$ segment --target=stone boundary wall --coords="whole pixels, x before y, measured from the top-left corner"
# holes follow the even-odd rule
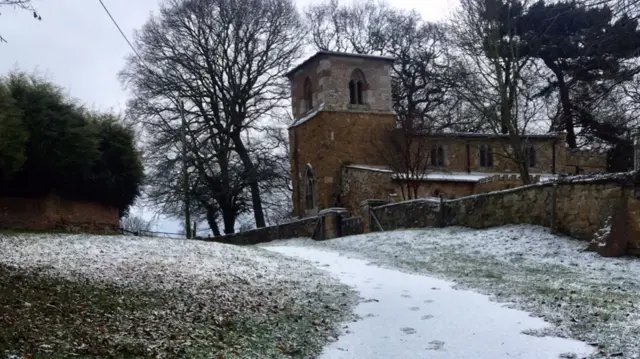
[[[76,232],[99,234],[119,234],[119,208],[89,202],[66,199],[53,195],[45,197],[35,198],[0,197],[0,229],[22,231],[53,231]]]
[[[509,189],[519,187],[521,186],[520,174],[499,174],[481,179],[477,182],[474,188],[474,193],[478,194]],[[535,184],[540,182],[540,175],[530,175],[530,183]]]
[[[607,154],[605,153],[594,152],[589,150],[571,149],[567,149],[565,172],[571,174],[576,173],[576,169],[580,169],[581,173],[594,173],[607,171]]]
[[[528,224],[545,226],[579,239],[590,240],[594,239],[594,234],[606,226],[607,220],[617,216],[623,216],[624,236],[629,238],[629,253],[640,255],[640,173],[633,172],[620,174],[566,177],[554,182],[547,182],[506,190],[494,192],[438,202],[417,200],[392,204],[371,208],[372,212],[384,230],[442,226],[462,226],[479,229],[512,224]]]
[[[217,237],[207,238],[200,239],[205,241],[239,245],[252,245],[269,242],[280,239],[286,239],[302,237],[312,237],[313,233],[318,221],[318,217],[310,217],[270,227],[266,227]]]

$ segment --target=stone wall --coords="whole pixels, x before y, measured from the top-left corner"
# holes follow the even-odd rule
[[[483,172],[494,173],[498,172],[513,173],[518,173],[518,168],[507,151],[511,148],[509,138],[503,136],[472,134],[433,134],[422,136],[421,148],[430,148],[434,146],[442,146],[445,153],[445,162],[443,167],[433,167],[433,171],[468,172]],[[565,134],[560,134],[534,137],[524,140],[528,146],[534,149],[536,157],[535,167],[530,167],[530,173],[554,173],[560,173],[565,167],[566,154],[565,145]],[[493,167],[482,167],[480,161],[480,148],[485,145],[490,146],[493,153]],[[554,147],[555,149],[555,167],[554,164]]]
[[[381,152],[385,147],[386,132],[395,124],[395,115],[358,112],[349,112],[321,111],[312,119],[300,125],[290,129],[292,179],[294,191],[293,195],[295,215],[301,217],[305,216],[303,199],[304,185],[303,180],[307,165],[311,166],[315,175],[317,184],[317,195],[319,209],[329,208],[338,205],[340,189],[338,180],[343,166],[351,164],[366,163],[372,165],[386,165]]]
[[[593,173],[606,172],[607,168],[607,157],[606,153],[593,152],[588,150],[569,149],[567,150],[566,163],[564,173],[573,174],[588,174]]]
[[[113,234],[119,233],[119,212],[117,208],[88,202],[64,199],[56,196],[50,196],[41,198],[20,198],[6,197],[0,198],[0,229],[36,231],[56,231]]]
[[[471,182],[466,182],[458,181],[460,182],[446,181],[421,181],[419,185],[417,198],[437,198],[441,196],[448,199],[451,198],[456,198],[468,196],[474,193],[475,183]],[[405,190],[406,192],[406,185]]]
[[[340,197],[341,205],[347,209],[349,213],[354,214],[359,213],[361,202],[370,198],[387,199],[396,192],[396,186],[392,181],[391,177],[392,171],[377,168],[369,166],[343,166],[341,174],[341,190]]]
[[[629,253],[640,254],[640,175],[635,173],[594,176],[582,176],[565,178],[553,183],[548,182],[511,189],[444,201],[442,206],[433,201],[409,201],[377,207],[371,210],[385,230],[442,225],[451,226],[463,226],[480,229],[511,224],[531,224],[553,228],[559,232],[584,240],[591,240],[596,232],[604,227],[608,219],[615,217],[620,205],[624,203],[624,232],[629,238]]]
[[[368,221],[370,231],[376,231],[380,229],[376,227],[378,222],[384,231],[389,230],[409,228],[435,227],[441,225],[441,212],[440,210],[441,204],[439,200],[427,199],[420,199],[388,204],[370,209],[377,221]],[[365,232],[368,231],[365,224]],[[363,216],[367,215],[363,212]]]
[[[501,175],[496,175],[481,179],[475,185],[474,189],[474,193],[477,194],[492,192],[521,187],[522,183],[520,175],[512,174],[507,175],[502,173]],[[540,182],[540,176],[530,176],[530,183],[533,184]]]
[[[305,238],[312,237],[318,221],[318,217],[310,217],[279,225],[268,227],[216,237],[208,238],[203,238],[200,240],[214,242],[238,245],[252,245],[269,242],[280,239],[301,238]]]

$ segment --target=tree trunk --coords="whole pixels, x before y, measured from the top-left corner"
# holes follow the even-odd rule
[[[555,75],[558,82],[558,85],[560,97],[560,101],[562,106],[561,121],[567,133],[567,145],[571,148],[577,148],[577,143],[572,113],[572,104],[569,92],[569,87],[565,80],[564,75],[560,69],[551,61],[544,60],[545,64],[550,68]]]
[[[220,231],[217,223],[215,211],[212,207],[208,207],[207,210],[206,217],[207,215],[207,221],[211,230],[212,230],[214,236],[220,236]]]
[[[225,234],[231,234],[235,232],[235,223],[236,217],[234,213],[233,209],[224,210],[223,208],[222,213],[223,218],[224,230]]]
[[[519,135],[511,135],[511,145],[513,149],[515,158],[521,178],[521,182],[522,186],[530,184],[530,177],[528,163],[525,157],[525,153],[522,147],[522,143],[521,139]]]
[[[563,79],[558,81],[562,106],[562,120],[564,124],[565,129],[567,133],[567,145],[571,148],[577,148],[577,144],[572,113],[572,106],[569,94],[569,90],[563,78],[561,77]]]
[[[244,165],[248,173],[249,178],[248,178],[251,195],[252,203],[256,226],[258,229],[266,226],[260,193],[257,170],[246,148],[239,135],[233,136],[233,141],[236,148],[236,151]]]

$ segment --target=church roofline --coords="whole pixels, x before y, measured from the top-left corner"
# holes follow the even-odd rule
[[[417,134],[425,137],[440,138],[444,137],[465,138],[483,138],[487,139],[494,138],[508,138],[511,136],[508,134],[488,134],[484,133],[462,132],[448,132],[444,133],[419,133]],[[562,137],[562,133],[549,133],[545,134],[528,134],[520,135],[521,138],[528,139],[556,139]]]
[[[325,56],[348,57],[369,59],[386,61],[389,62],[394,62],[396,59],[393,57],[373,55],[351,53],[330,51],[318,51],[313,55],[305,60],[284,75],[291,80],[293,74],[310,62],[319,57],[324,55]]]

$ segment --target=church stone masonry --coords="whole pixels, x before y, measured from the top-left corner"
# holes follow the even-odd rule
[[[293,111],[295,122],[289,129],[291,152],[294,211],[297,216],[306,216],[316,214],[318,210],[338,205],[339,183],[340,170],[343,165],[358,163],[385,165],[379,153],[384,131],[395,123],[395,114],[392,108],[390,72],[394,58],[326,52],[319,52],[288,73],[291,82]]]
[[[289,128],[290,156],[292,175],[294,215],[300,217],[316,215],[320,210],[335,207],[345,207],[353,214],[357,214],[361,201],[369,199],[401,200],[399,179],[386,162],[383,154],[390,131],[395,127],[396,115],[392,107],[390,71],[394,58],[320,51],[289,72],[292,100],[292,111],[295,121]],[[427,134],[421,137],[431,147],[431,167],[424,177],[416,180],[420,181],[420,197],[437,197],[441,195],[451,198],[518,186],[517,168],[505,158],[505,151],[508,146],[508,136],[470,133]],[[550,134],[526,136],[527,144],[531,146],[530,171],[534,180],[551,179],[562,173],[588,173],[604,171],[606,164],[605,155],[566,150],[565,133]]]

